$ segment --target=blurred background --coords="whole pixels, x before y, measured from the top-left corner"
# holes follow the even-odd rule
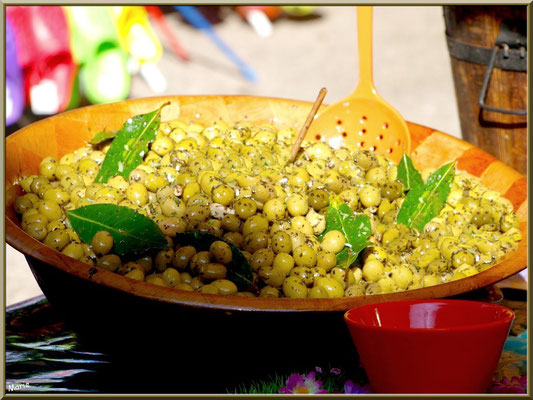
[[[321,87],[329,89],[324,103],[332,103],[350,94],[357,85],[358,67],[355,7],[351,6],[237,6],[109,6],[105,7],[69,6],[6,6],[6,135],[36,120],[77,107],[126,99],[171,94],[242,94],[313,101]],[[373,42],[374,82],[378,92],[408,120],[460,137],[461,129],[451,64],[446,42],[443,6],[375,6]],[[7,305],[35,296],[40,291],[22,255],[6,244]]]

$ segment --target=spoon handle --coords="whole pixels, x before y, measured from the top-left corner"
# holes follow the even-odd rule
[[[372,24],[373,6],[357,6],[357,33],[358,43],[359,65],[359,82],[355,92],[364,92],[368,94],[374,94],[375,92],[372,76],[372,69],[373,65],[372,60]]]

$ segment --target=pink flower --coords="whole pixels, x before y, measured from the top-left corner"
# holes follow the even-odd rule
[[[513,377],[509,380],[506,376],[499,382],[494,382],[491,387],[489,391],[491,393],[510,393],[525,394],[527,387],[527,375],[520,377]]]
[[[344,392],[348,394],[364,394],[373,393],[371,389],[369,384],[366,384],[362,386],[353,382],[352,380],[347,380],[344,385]]]
[[[278,393],[289,394],[323,394],[329,392],[325,389],[321,389],[322,382],[315,379],[315,372],[310,372],[307,376],[298,374],[294,374],[290,375],[286,382],[286,386],[279,389]]]

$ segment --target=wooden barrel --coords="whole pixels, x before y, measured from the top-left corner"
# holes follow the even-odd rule
[[[444,6],[444,16],[455,89],[463,138],[490,153],[523,174],[527,175],[527,116],[524,112],[527,108],[527,50],[523,43],[518,45],[517,37],[525,39],[527,6]],[[485,79],[487,80],[485,96],[482,103],[490,108],[483,108],[480,103],[480,97]],[[504,39],[513,38],[509,48],[502,43],[500,31],[504,31]],[[493,50],[495,62],[491,72],[489,66]],[[494,108],[514,111],[512,113],[491,110]],[[522,115],[517,114],[517,110],[523,110]],[[496,46],[497,37],[500,45]]]

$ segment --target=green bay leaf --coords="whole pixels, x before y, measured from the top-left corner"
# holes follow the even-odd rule
[[[227,271],[227,279],[236,284],[240,291],[244,291],[248,290],[257,291],[257,287],[253,282],[253,274],[252,269],[247,259],[238,248],[224,239],[213,234],[197,232],[188,232],[184,233],[178,233],[174,239],[174,242],[182,246],[189,245],[193,246],[198,251],[208,251],[212,243],[216,241],[222,241],[228,244],[232,251],[232,261],[226,265]]]
[[[117,134],[117,131],[105,131],[105,130],[99,132],[95,134],[91,140],[90,139],[89,143],[94,145],[99,144],[108,140],[115,138]]]
[[[111,176],[120,175],[127,179],[130,172],[142,163],[144,154],[148,153],[148,144],[155,139],[160,123],[160,116],[162,108],[170,103],[165,103],[158,109],[149,113],[132,117],[127,120],[118,132],[109,149],[104,160],[101,168],[95,180],[96,183],[106,183]]]
[[[410,190],[414,188],[424,186],[424,182],[420,173],[414,166],[412,161],[410,157],[405,153],[403,153],[402,158],[398,166],[397,173],[397,179],[402,182],[405,190]]]
[[[320,239],[328,232],[334,230],[340,231],[344,236],[346,240],[345,246],[337,255],[337,261],[340,267],[348,268],[354,262],[361,251],[367,246],[373,244],[366,239],[371,235],[371,223],[369,217],[363,214],[355,214],[353,210],[345,203],[340,200],[337,196],[333,196],[330,200],[329,206],[326,212],[326,230],[321,234]]]
[[[442,166],[431,174],[425,183],[422,187],[412,187],[405,198],[397,215],[397,222],[411,228],[414,228],[421,232],[424,230],[426,223],[439,214],[443,207],[453,184],[455,173],[455,161]]]
[[[118,206],[113,204],[92,204],[73,210],[67,211],[67,216],[73,228],[85,243],[91,243],[93,236],[99,231],[107,231],[113,236],[114,242],[113,252],[120,255],[133,254],[139,254],[152,249],[159,249],[168,248],[169,245],[164,235],[156,223],[149,218],[127,207]]]

